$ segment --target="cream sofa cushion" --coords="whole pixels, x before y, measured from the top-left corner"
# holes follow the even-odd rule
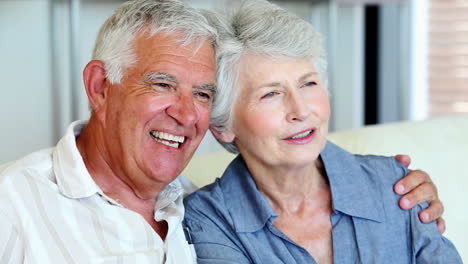
[[[458,117],[447,117],[415,122],[404,122],[372,126],[368,126],[363,128],[347,131],[331,133],[328,137],[331,141],[353,153],[386,155],[409,154],[412,159],[411,169],[421,168],[428,172],[438,188],[439,194],[445,205],[444,217],[447,222],[447,230],[445,234],[456,246],[464,260],[468,260],[468,213],[465,207],[468,200],[468,116],[460,116]],[[228,164],[235,156],[224,151],[206,155],[194,157],[183,173],[198,186],[203,186],[214,181],[215,177],[220,177]]]

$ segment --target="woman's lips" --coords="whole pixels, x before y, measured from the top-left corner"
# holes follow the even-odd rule
[[[291,143],[298,144],[304,144],[308,143],[313,140],[313,139],[315,136],[316,129],[309,129],[295,134],[290,137],[286,138],[285,140]]]

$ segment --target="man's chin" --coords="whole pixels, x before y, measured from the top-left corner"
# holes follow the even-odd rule
[[[151,173],[150,174],[153,181],[167,184],[171,182],[179,176],[182,172],[186,165],[187,164],[181,164],[179,161],[179,165],[171,164],[168,167],[168,163],[164,165],[158,164],[154,166],[150,169]]]

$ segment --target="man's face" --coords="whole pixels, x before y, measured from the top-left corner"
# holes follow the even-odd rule
[[[188,163],[205,134],[209,125],[215,79],[215,57],[212,45],[207,40],[199,47],[197,43],[184,46],[177,42],[179,34],[173,33],[167,35],[159,33],[149,39],[146,33],[141,33],[134,42],[134,51],[138,62],[125,70],[122,84],[110,85],[106,97],[104,124],[107,135],[106,147],[111,157],[111,168],[119,168],[115,173],[144,196],[150,193],[154,186],[165,185],[178,176]]]

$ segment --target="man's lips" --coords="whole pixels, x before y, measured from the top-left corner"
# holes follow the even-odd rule
[[[185,142],[186,138],[185,136],[181,136],[175,135],[165,132],[153,130],[149,133],[154,140],[167,146],[174,148],[178,148]]]

